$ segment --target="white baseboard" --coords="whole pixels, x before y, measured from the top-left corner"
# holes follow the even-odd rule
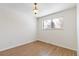
[[[70,49],[72,48],[65,47],[61,45],[54,43],[48,41],[42,40],[37,39],[37,40],[33,40],[26,42],[20,43],[14,46],[10,46],[6,48],[0,49],[0,51],[8,50],[9,49],[13,48],[26,44],[33,42],[39,40],[37,41],[47,42],[45,43],[53,44],[57,46],[58,46],[69,49],[77,51],[74,49]]]
[[[39,40],[38,38],[38,41],[40,41],[48,43],[54,45],[65,48],[76,51],[78,50],[74,49],[61,45],[59,45],[59,44],[48,41],[44,40]]]
[[[23,42],[18,44],[14,46],[10,46],[6,48],[0,49],[0,51],[3,51],[13,48],[23,45],[36,41],[37,40],[30,40],[32,41]]]

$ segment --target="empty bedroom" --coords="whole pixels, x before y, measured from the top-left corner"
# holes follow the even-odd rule
[[[77,56],[77,33],[76,26],[77,28],[76,21],[76,15],[77,11],[75,10],[77,10],[76,3],[0,3],[0,56]]]

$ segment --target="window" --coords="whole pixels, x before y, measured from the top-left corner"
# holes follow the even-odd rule
[[[63,27],[63,18],[55,18],[53,19],[43,20],[43,29],[62,29]]]
[[[44,23],[44,29],[48,29],[46,28],[50,29],[51,27],[51,20],[45,20]]]

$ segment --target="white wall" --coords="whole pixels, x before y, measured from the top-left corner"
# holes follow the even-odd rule
[[[77,45],[78,47],[77,52],[78,57],[79,55],[79,4],[77,4]]]
[[[76,22],[76,8],[75,7],[73,8],[59,12],[58,12],[54,14],[49,15],[44,17],[38,18],[37,23],[38,21],[38,38],[37,36],[38,40],[39,40],[49,43],[57,45],[63,47],[68,48],[74,50],[78,49],[77,48],[77,44],[76,35],[76,28],[75,30],[76,26],[75,24]],[[64,29],[60,30],[42,30],[42,20],[45,19],[51,19],[56,17],[63,17],[64,21]]]
[[[26,13],[22,13],[22,12],[11,9],[10,8],[0,7],[0,51],[10,48],[24,44],[34,41],[36,37],[36,19],[32,16],[34,15],[32,15],[27,11]]]

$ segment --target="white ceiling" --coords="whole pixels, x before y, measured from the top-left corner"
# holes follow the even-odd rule
[[[54,13],[67,9],[71,8],[76,6],[76,4],[70,3],[46,3],[44,4],[39,4],[40,8],[40,12],[38,16],[39,17],[53,13]]]
[[[41,17],[49,14],[58,12],[69,8],[75,7],[77,5],[74,3],[38,3],[39,11],[38,15],[35,16],[37,17]],[[0,8],[2,8],[2,7],[11,9],[22,12],[27,13],[27,12],[32,13],[33,3],[0,3]]]

